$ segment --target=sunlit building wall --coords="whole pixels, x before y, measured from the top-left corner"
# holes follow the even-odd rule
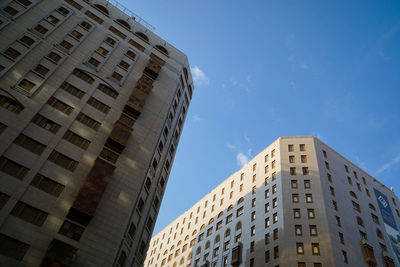
[[[316,138],[311,136],[281,137],[252,159],[241,169],[233,174],[193,206],[157,234],[151,240],[144,266],[161,267],[189,266],[193,267],[204,266],[218,267],[233,266],[257,267],[262,266],[318,267],[325,266],[399,266],[399,247],[400,235],[398,230],[400,225],[399,200],[393,191]]]
[[[193,91],[193,84],[186,55],[156,35],[152,26],[115,1],[95,0],[8,0],[0,2],[0,251],[0,266],[142,266],[184,123]]]

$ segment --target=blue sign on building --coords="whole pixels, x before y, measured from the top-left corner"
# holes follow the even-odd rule
[[[375,194],[377,199],[378,205],[382,215],[384,223],[388,225],[393,228],[393,229],[398,230],[393,214],[391,210],[390,204],[386,196],[379,191],[374,188]]]

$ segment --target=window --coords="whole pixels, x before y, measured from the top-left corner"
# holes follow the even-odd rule
[[[289,152],[293,152],[294,151],[294,147],[291,143],[289,146],[288,144],[288,150]]]
[[[90,97],[87,103],[100,111],[107,114],[109,112],[110,108],[110,107],[96,99],[97,98],[91,97]]]
[[[296,176],[296,167],[290,167],[290,175],[294,176],[295,174]]]
[[[237,212],[236,217],[238,217],[242,215],[243,213],[243,207],[239,207],[241,208],[237,209]]]
[[[338,227],[341,227],[341,220],[339,216],[334,217],[336,218],[336,223]]]
[[[310,180],[304,180],[304,188],[306,189],[310,189],[311,187],[311,185]]]
[[[306,151],[305,144],[300,144],[299,147],[300,147],[300,151]]]
[[[43,26],[39,24],[35,26],[34,30],[41,34],[43,34],[43,35],[47,33],[48,31],[48,29]]]
[[[117,91],[108,86],[103,84],[99,84],[97,88],[97,89],[101,91],[109,96],[113,97],[111,98],[115,98],[119,95]]]
[[[277,187],[278,186],[274,185],[272,187],[272,192],[274,195],[277,191]]]
[[[277,198],[274,198],[273,201],[273,206],[272,204],[273,208],[275,208],[277,207]]]
[[[80,99],[84,96],[85,92],[81,90],[67,82],[63,82],[60,87],[62,89],[74,96]]]
[[[40,174],[37,174],[34,178],[31,183],[31,185],[45,192],[57,197],[60,195],[65,186],[46,177]]]
[[[347,175],[348,184],[351,185],[352,185],[352,181],[350,177],[348,176]]]
[[[268,250],[266,251],[265,252],[265,263],[268,263],[270,260],[270,251]]]
[[[27,91],[31,91],[36,85],[32,82],[26,79],[24,79],[18,83],[18,85],[21,89],[22,88]]]
[[[95,130],[99,130],[98,129],[100,126],[102,124],[82,113],[79,113],[76,119],[78,121],[82,123]]]
[[[110,25],[109,30],[119,37],[123,39],[127,38],[126,37],[126,35],[114,27],[112,25],[111,27]]]
[[[295,225],[295,235],[297,236],[301,236],[302,234],[302,226],[300,225]]]
[[[49,16],[45,19],[50,23],[54,25],[56,25],[60,20],[52,15]]]
[[[256,198],[253,198],[252,201],[252,208],[254,208],[256,204]]]
[[[274,148],[271,152],[271,157],[274,157],[275,155],[275,150]]]
[[[49,154],[48,160],[70,171],[74,171],[78,164],[78,162],[62,154],[55,150],[53,150],[50,155]]]
[[[50,97],[50,98],[47,102],[47,104],[60,111],[68,115],[73,111],[73,107],[70,106],[63,102],[59,100],[54,97]]]
[[[89,23],[85,21],[82,21],[80,24],[80,26],[84,28],[85,30],[89,31],[91,29],[92,25]]]
[[[64,221],[59,231],[59,233],[63,235],[76,241],[79,241],[84,231],[84,228],[76,224],[69,221]]]
[[[330,169],[329,163],[325,161],[325,165],[327,170],[331,170]]]
[[[265,245],[268,245],[270,242],[270,235],[271,234],[267,233],[265,235]]]
[[[364,232],[360,230],[359,232],[360,234],[361,239],[369,240],[368,239],[367,234]]]
[[[46,147],[46,146],[25,135],[24,134],[20,134],[14,141],[14,143],[26,149],[35,154],[40,155]]]
[[[297,180],[291,180],[291,188],[293,189],[297,189],[298,188],[298,184]]]
[[[100,61],[99,61],[96,59],[92,57],[90,57],[88,61],[88,63],[95,67],[98,67],[100,65]]]
[[[23,259],[30,246],[27,244],[13,238],[0,233],[0,244],[3,244],[0,248],[0,254],[4,255],[17,260],[20,261]]]
[[[266,203],[265,206],[265,213],[269,212],[269,203]]]
[[[304,254],[304,244],[302,243],[296,243],[297,254]]]
[[[357,203],[353,201],[352,200],[353,207],[355,210],[361,213],[360,205]]]
[[[130,64],[123,60],[121,60],[119,64],[119,66],[126,70],[129,69],[130,65]]]
[[[11,47],[10,47],[4,51],[4,54],[12,59],[14,59],[18,58],[21,54],[20,52]]]
[[[339,211],[338,210],[337,202],[333,200],[332,201],[333,207],[335,211]]]
[[[60,61],[61,60],[61,56],[58,54],[54,52],[50,52],[47,56],[47,58],[56,63]]]
[[[73,46],[71,43],[65,40],[63,40],[62,42],[61,40],[60,46],[66,49],[66,50],[70,50]]]
[[[103,41],[105,42],[111,46],[114,46],[116,44],[116,40],[112,39],[114,38],[108,37]]]
[[[348,263],[347,251],[346,253],[346,251],[342,251],[343,261],[344,263]]]
[[[275,259],[279,258],[279,246],[275,246],[274,249],[274,257]]]
[[[308,167],[302,167],[303,175],[309,175],[309,171]]]
[[[117,72],[113,72],[111,76],[115,79],[115,80],[120,81],[122,80],[123,76]]]
[[[12,211],[11,210],[11,214],[27,222],[34,224],[38,226],[42,226],[48,215],[49,214],[45,212],[31,206],[20,201],[14,206],[14,207]]]
[[[308,218],[310,219],[314,219],[315,218],[315,214],[314,209],[310,209],[306,210],[308,211]]]
[[[275,162],[276,164],[275,160],[271,162],[271,168],[274,169],[275,167]]]
[[[300,209],[293,209],[294,218],[296,219],[301,218],[301,216]]]
[[[266,157],[264,158],[266,163],[268,161],[268,157],[269,155],[268,154],[264,156]]]
[[[297,194],[292,194],[292,202],[295,203],[299,203],[299,195]]]
[[[231,214],[227,216],[226,219],[226,224],[230,223],[232,220],[232,214]]]
[[[31,37],[24,35],[23,37],[19,39],[20,42],[29,47],[35,42]]]
[[[380,223],[379,219],[375,214],[371,213],[372,220],[377,224],[380,225]]]
[[[309,226],[310,232],[310,236],[317,236],[318,234],[317,230],[317,226],[315,225],[311,225]]]
[[[289,163],[295,163],[295,156],[289,156]]]
[[[94,80],[91,76],[80,70],[77,69],[73,69],[75,70],[71,73],[76,76],[82,80],[90,84],[91,84],[95,81]]]
[[[62,138],[77,146],[84,149],[85,150],[87,149],[90,143],[90,141],[69,130],[68,130]]]
[[[18,12],[19,11],[10,6],[5,6],[7,7],[3,8],[3,11],[7,13],[12,16],[16,15]]]
[[[278,228],[277,228],[273,230],[273,240],[277,240],[278,238]]]
[[[378,229],[377,228],[376,233],[378,238],[383,239],[384,239],[382,232]]]
[[[330,186],[330,192],[332,196],[335,196],[335,192],[334,188]]]
[[[301,163],[307,163],[307,156],[305,155],[301,155]]]
[[[341,244],[345,244],[344,237],[343,233],[339,232],[338,234],[339,236],[339,240]]]
[[[273,216],[273,223],[277,223],[278,219],[278,217],[277,213],[274,213]]]
[[[40,64],[38,64],[34,69],[33,71],[42,76],[46,76],[50,70],[42,65]],[[35,86],[33,85],[31,88],[32,88]]]
[[[64,16],[68,15],[70,12],[69,10],[61,6],[61,7],[58,8],[57,11]]]
[[[79,10],[83,9],[82,8],[82,6],[73,0],[65,0],[67,3]]]
[[[105,21],[88,10],[85,12],[85,16],[86,15],[93,20],[100,24],[101,24]]]
[[[5,173],[21,180],[23,179],[29,170],[29,169],[13,161],[2,156],[0,158],[0,171],[4,172]]]
[[[101,55],[105,57],[109,52],[108,50],[102,47],[100,47],[95,51],[97,52]]]
[[[251,229],[250,234],[251,232],[251,236],[254,236],[255,234],[255,226],[252,226]]]
[[[266,219],[265,217],[265,228],[268,228],[270,225],[270,220],[268,216]]]
[[[269,165],[266,165],[264,170],[266,174],[267,172],[268,174]]]
[[[306,194],[306,202],[308,203],[312,203],[313,202],[312,195],[313,194]]]
[[[332,183],[332,178],[330,174],[328,173],[327,175],[328,181]]]
[[[319,244],[317,243],[312,243],[312,254],[315,255],[320,255],[320,253]]]
[[[269,189],[265,190],[265,198],[266,200],[269,196]]]

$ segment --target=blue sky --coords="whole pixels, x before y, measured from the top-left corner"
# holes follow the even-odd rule
[[[120,1],[156,27],[156,33],[188,55],[195,81],[195,91],[157,221],[154,234],[158,232],[195,203],[231,174],[240,168],[241,163],[254,156],[280,136],[303,135],[314,135],[390,187],[394,187],[396,194],[400,191],[400,1],[233,1],[156,0],[136,1]]]

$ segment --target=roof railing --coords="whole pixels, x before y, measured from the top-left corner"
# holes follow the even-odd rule
[[[156,28],[142,18],[120,3],[116,0],[106,0],[106,2],[112,5],[126,14],[153,32],[155,29]]]

